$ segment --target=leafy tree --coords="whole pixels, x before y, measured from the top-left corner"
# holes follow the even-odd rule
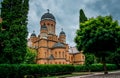
[[[99,16],[96,18],[92,18],[85,22],[84,23],[80,23],[80,28],[81,29],[77,30],[77,35],[75,39],[76,44],[77,42],[77,47],[79,50],[83,50],[85,53],[90,52],[88,53],[92,53],[97,57],[98,57],[102,59],[102,61],[104,68],[105,72],[103,73],[107,74],[106,64],[105,62],[105,58],[109,56],[109,54],[110,54],[116,51],[116,50],[120,45],[120,26],[118,26],[118,22],[113,20],[111,16],[107,16],[101,17],[103,16]]]
[[[28,64],[34,64],[36,61],[35,62],[37,53],[35,49],[30,49],[32,48],[27,47],[27,52],[25,56],[25,58],[23,62],[23,63]]]
[[[0,63],[11,63],[9,64],[18,63],[22,63],[24,59],[24,57],[26,54],[27,38],[26,40],[27,36],[27,22],[28,6],[28,1],[30,0],[3,0],[2,5],[1,12],[1,16],[3,20],[0,26],[1,26],[0,28],[6,30],[1,30],[0,33],[1,40],[0,40],[1,42],[0,47],[3,47],[1,48],[0,49],[0,60],[1,58]]]
[[[85,64],[88,70],[90,71],[90,69],[91,65],[95,63],[95,56],[92,54],[86,53],[85,56]]]
[[[85,15],[83,10],[81,9],[80,8],[80,13],[79,22],[84,23],[86,20],[87,22],[87,17]]]
[[[106,61],[107,63],[111,63],[116,64],[118,68],[120,68],[120,64],[119,66],[120,62],[120,57],[119,59],[120,55],[120,48],[118,48],[116,52],[111,53],[109,57],[107,57]]]

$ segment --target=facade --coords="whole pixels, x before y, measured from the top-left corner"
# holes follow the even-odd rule
[[[69,46],[66,42],[66,35],[64,31],[63,32],[63,28],[61,31],[58,37],[55,32],[56,32],[56,20],[54,16],[49,11],[48,9],[48,12],[43,14],[42,18],[41,16],[40,25],[40,32],[38,36],[37,37],[34,31],[32,32],[34,33],[32,33],[30,38],[28,40],[28,46],[32,48],[35,48],[37,50],[36,63],[39,64],[74,64],[72,63],[77,64],[83,64],[85,60],[85,56],[80,52],[74,53],[74,49],[71,48]],[[71,50],[72,52],[70,53],[70,49],[71,49],[73,50]]]

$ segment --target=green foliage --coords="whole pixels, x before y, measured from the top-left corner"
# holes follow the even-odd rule
[[[92,63],[93,65],[95,62],[95,56],[92,54],[86,53],[85,56],[85,65],[89,71],[91,71],[90,68]]]
[[[88,52],[93,53],[98,56],[100,56],[100,57],[104,55],[104,56],[108,55],[110,51],[115,51],[116,49],[119,45],[118,41],[119,42],[120,41],[119,37],[120,33],[119,34],[120,30],[120,26],[119,28],[118,23],[117,21],[113,21],[111,16],[107,16],[103,17],[101,16],[96,17],[98,18],[92,18],[85,22],[86,23],[82,23],[80,24],[80,28],[77,32],[77,35],[75,39],[76,44],[77,42],[77,47],[79,50],[83,50],[84,52]]]
[[[101,64],[93,64],[90,66],[90,70],[93,72],[103,71],[104,69],[103,70],[103,65]],[[88,71],[88,67],[84,65],[76,65],[75,68],[75,72],[84,72]],[[107,64],[107,68],[109,71],[113,70],[117,70],[117,66],[114,64]]]
[[[107,57],[112,53],[116,51],[118,47],[119,49],[120,45],[120,26],[118,26],[118,22],[113,20],[111,16],[107,16],[101,17],[103,16],[99,16],[96,18],[92,18],[87,21],[83,22],[85,23],[80,23],[80,28],[81,29],[77,30],[77,35],[75,39],[75,41],[77,45],[78,50],[83,50],[84,53],[92,53],[97,57],[101,58],[102,60],[103,66],[104,64],[105,73],[106,75],[107,71],[105,62],[106,58]]]
[[[95,56],[92,54],[90,54],[86,53],[85,56],[85,63],[86,65],[90,65],[95,63]]]
[[[118,48],[116,52],[111,53],[109,57],[107,57],[106,62],[108,63],[112,63],[116,64],[118,68],[120,68],[120,64],[119,66],[120,62],[120,57],[119,59],[120,55],[120,48]]]
[[[3,21],[0,26],[0,28],[6,28],[4,29],[6,30],[2,30],[0,29],[0,48],[1,46],[0,51],[1,51],[0,54],[0,63],[12,63],[10,64],[18,63],[22,63],[24,59],[24,57],[26,54],[27,38],[26,40],[27,36],[27,22],[28,6],[29,3],[27,2],[30,0],[3,0],[2,5],[1,12],[1,16],[3,20]]]
[[[34,49],[30,49],[32,48],[27,47],[27,52],[25,56],[25,58],[23,62],[25,64],[34,64],[36,60],[37,51]]]
[[[43,76],[59,75],[62,74],[60,75],[65,74],[72,73],[74,70],[74,66],[72,65],[44,65],[30,64],[19,64],[21,65],[15,64],[0,64],[0,74],[1,78],[22,78],[26,75],[30,75],[42,77]]]
[[[80,18],[79,22],[81,23],[85,23],[83,22],[87,21],[87,17],[85,15],[83,10],[81,8],[80,11],[80,17],[78,18]]]

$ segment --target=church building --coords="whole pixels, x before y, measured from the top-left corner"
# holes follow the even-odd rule
[[[34,30],[30,37],[28,41],[28,46],[37,50],[36,63],[39,64],[84,64],[85,58],[84,54],[81,52],[80,52],[74,47],[71,48],[66,42],[66,35],[64,31],[63,32],[63,28],[59,34],[59,36],[56,35],[56,20],[54,16],[49,11],[48,9],[48,12],[43,14],[40,21],[40,32],[38,36],[37,37]]]

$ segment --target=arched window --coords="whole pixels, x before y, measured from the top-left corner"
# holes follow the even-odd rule
[[[45,59],[46,57],[46,51],[45,53]]]
[[[47,23],[48,26],[51,24]]]
[[[59,51],[59,58],[61,58],[61,53]]]
[[[53,26],[53,24],[50,25]]]
[[[55,52],[55,56],[57,59],[57,52]]]
[[[62,57],[64,58],[64,50],[63,52],[62,55],[63,53]]]

